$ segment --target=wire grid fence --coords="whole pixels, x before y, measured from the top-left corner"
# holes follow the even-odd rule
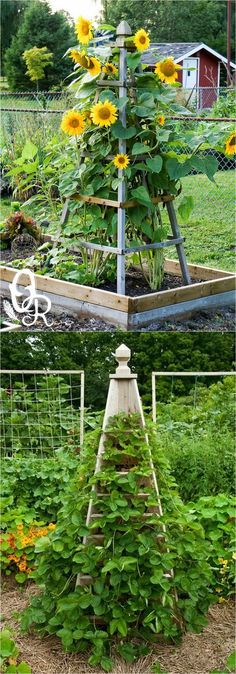
[[[233,419],[235,400],[235,380],[236,372],[232,371],[222,371],[206,372],[202,371],[188,372],[160,372],[152,372],[152,418],[157,428],[157,432],[162,434],[171,432],[179,434],[187,432],[193,437],[200,424],[203,433],[209,427],[210,417],[215,422],[218,415],[219,424],[226,408],[230,409],[232,413],[232,424]],[[202,396],[207,394],[206,384],[212,384],[220,381],[222,385],[222,395],[217,397],[215,392],[212,397],[212,405],[202,409]],[[226,379],[232,381],[233,385],[228,387],[225,384]],[[181,398],[181,418],[179,402]],[[186,378],[188,381],[186,387]]]
[[[75,452],[79,452],[83,444],[84,430],[84,372],[71,370],[40,371],[34,370],[1,370],[0,407],[0,444],[2,456],[9,457],[27,455],[37,458],[44,458],[54,456],[57,450],[67,447]]]

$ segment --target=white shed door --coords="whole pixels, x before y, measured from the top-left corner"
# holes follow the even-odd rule
[[[183,62],[183,87],[187,89],[191,89],[195,86],[197,86],[198,76],[198,59],[196,58],[190,58],[188,59],[184,59]]]

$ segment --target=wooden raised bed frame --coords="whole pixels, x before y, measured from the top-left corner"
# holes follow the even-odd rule
[[[135,297],[126,296],[100,289],[94,288],[35,274],[36,287],[38,291],[45,293],[52,300],[52,313],[59,314],[63,311],[73,315],[99,319],[105,321],[125,330],[134,330],[146,326],[155,321],[161,321],[177,318],[201,310],[213,310],[220,307],[234,304],[235,296],[235,277],[234,273],[197,265],[189,264],[188,268],[192,279],[205,279],[197,283],[168,290]],[[10,267],[2,266],[0,272],[2,296],[10,297],[9,283],[11,283],[17,270]],[[182,277],[179,262],[166,259],[165,264],[165,272]],[[29,280],[27,276],[22,276],[22,294]]]

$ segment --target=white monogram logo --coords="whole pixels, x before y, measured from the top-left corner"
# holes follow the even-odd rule
[[[40,317],[49,328],[53,322],[47,322],[46,314],[51,310],[51,301],[46,295],[36,293],[36,288],[34,275],[29,269],[24,269],[19,271],[18,271],[14,277],[12,284],[9,285],[11,296],[12,304],[16,312],[21,314],[25,313],[28,314],[21,319],[24,326],[29,327],[35,324]],[[26,286],[26,290],[29,294],[26,298],[18,303],[18,299],[23,296],[22,292],[17,287],[18,283],[20,286],[20,279],[22,275],[28,275],[30,283]],[[39,303],[46,303],[46,308],[40,311]]]

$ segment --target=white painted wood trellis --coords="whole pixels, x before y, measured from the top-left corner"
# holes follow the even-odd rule
[[[137,383],[137,375],[132,373],[128,365],[131,355],[130,349],[123,344],[116,350],[115,355],[118,365],[115,374],[110,375],[110,383],[99,446],[97,456],[95,470],[95,474],[102,470],[103,462],[104,445],[106,438],[106,431],[110,418],[122,412],[128,415],[136,412],[140,418],[140,426],[145,429],[145,423],[143,411]],[[146,478],[146,486],[154,488],[156,495],[156,505],[152,506],[146,505],[146,511],[140,517],[147,517],[155,513],[158,518],[163,514],[159,490],[147,433],[145,433],[145,440],[149,450],[150,478]],[[88,527],[101,516],[99,512],[99,503],[95,505],[91,497],[88,508],[86,520],[86,526]],[[95,534],[83,537],[84,545],[91,543],[101,546],[104,539],[104,535],[98,525]],[[90,575],[80,573],[77,577],[76,585],[84,586],[92,583],[93,579]],[[157,538],[162,546],[165,539],[165,525],[161,523],[161,529],[162,533],[157,533]],[[117,469],[117,477],[128,474],[127,466],[124,470],[121,464]],[[137,496],[143,501],[148,500],[148,492],[142,491]],[[94,485],[92,491],[99,498],[104,499],[104,490],[101,495],[97,491],[96,485]],[[168,578],[173,575],[173,569],[165,574]]]
[[[174,196],[168,195],[158,195],[151,199],[152,203],[157,205],[160,203],[166,204],[172,235],[165,241],[137,246],[126,247],[126,209],[127,209],[139,204],[134,200],[126,201],[126,179],[123,170],[118,170],[118,175],[120,182],[118,189],[118,197],[117,201],[94,196],[88,196],[80,194],[73,194],[66,200],[61,219],[61,226],[65,224],[69,216],[69,200],[78,200],[86,203],[95,204],[116,208],[117,210],[117,246],[105,246],[101,244],[95,244],[91,242],[79,241],[79,245],[91,250],[93,249],[114,254],[117,256],[117,293],[125,296],[125,256],[137,252],[149,250],[162,249],[171,246],[175,246],[177,251],[184,285],[191,285],[191,280],[188,268],[183,244],[184,239],[181,235],[173,203]],[[115,80],[109,79],[109,84],[104,78],[97,81],[98,92],[101,88],[114,87],[119,89],[119,99],[126,97],[130,87],[134,92],[134,77],[129,82],[127,79],[127,47],[125,43],[127,38],[132,34],[130,26],[126,21],[122,21],[117,28],[116,34],[117,38],[114,46],[119,49],[119,79]],[[119,112],[119,119],[124,127],[126,127],[126,106],[125,104]],[[118,149],[121,154],[126,153],[126,139],[119,139]],[[92,156],[89,152],[85,152],[86,157]],[[134,161],[140,162],[140,155]],[[108,156],[109,161],[114,157]],[[98,100],[99,92],[97,94],[96,100]]]

